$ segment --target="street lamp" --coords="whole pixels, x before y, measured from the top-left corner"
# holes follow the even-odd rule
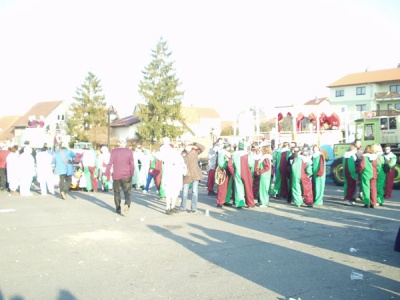
[[[113,121],[114,120],[116,116],[116,113],[113,106],[110,106],[107,112],[108,120],[108,135],[107,144],[109,150],[110,148],[110,129],[111,117]]]

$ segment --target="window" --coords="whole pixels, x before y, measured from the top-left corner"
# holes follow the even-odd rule
[[[397,129],[396,118],[394,117],[390,117],[389,120],[389,129]]]
[[[386,118],[382,118],[380,121],[382,131],[383,130],[389,129],[388,128],[388,119]]]
[[[400,103],[396,103],[395,105],[395,109],[396,109],[400,110]]]
[[[342,89],[340,90],[336,90],[336,97],[340,97],[344,96],[344,90]]]
[[[395,92],[400,93],[400,85],[391,85],[390,88],[390,92]]]
[[[364,86],[362,87],[357,87],[356,90],[356,95],[365,95],[366,93],[366,87]]]
[[[365,124],[364,129],[364,139],[365,141],[370,140],[368,141],[374,140],[374,124]]]
[[[363,112],[361,111],[366,111],[366,105],[364,104],[360,104],[362,105],[356,105],[356,111]]]
[[[392,108],[392,104],[387,104],[387,109],[389,112]]]

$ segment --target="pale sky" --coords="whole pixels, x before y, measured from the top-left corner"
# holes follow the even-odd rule
[[[400,0],[248,0],[244,1],[206,0],[199,1],[183,0],[62,0],[0,0],[0,92],[1,106],[0,115],[25,114],[36,102],[60,100],[70,101],[90,70],[100,79],[107,103],[117,108],[122,116],[132,113],[136,103],[143,101],[137,90],[144,69],[151,60],[151,53],[161,36],[167,41],[176,72],[185,93],[183,104],[217,108],[222,118],[232,117],[250,105],[258,105],[266,110],[277,105],[301,104],[313,98],[330,96],[327,85],[348,74],[372,70],[395,68],[400,62]]]

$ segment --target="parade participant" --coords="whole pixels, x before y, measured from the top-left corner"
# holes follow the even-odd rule
[[[348,150],[344,154],[342,161],[344,176],[344,204],[350,206],[352,205],[355,200],[354,196],[356,191],[357,181],[358,175],[356,169],[356,165],[357,155],[356,157],[357,148],[355,144],[351,144]]]
[[[218,163],[217,161],[218,159],[218,153],[220,149],[221,147],[222,149],[222,138],[219,138],[214,144],[212,148],[210,148],[208,155],[208,170],[207,185],[208,195],[216,195],[215,190],[214,192],[215,176],[215,171],[217,167]]]
[[[262,146],[261,151],[262,154],[258,161],[255,164],[255,168],[256,172],[259,177],[259,191],[258,191],[260,207],[267,207],[269,204],[269,192],[271,180],[272,158],[272,151],[270,146]]]
[[[391,197],[394,181],[395,173],[395,167],[397,159],[396,155],[391,152],[391,148],[390,145],[386,145],[384,149],[384,154],[385,162],[384,169],[386,174],[385,191],[384,198],[388,199],[389,198]]]
[[[218,156],[218,167],[225,172],[225,179],[223,183],[218,185],[218,191],[217,195],[216,200],[217,207],[227,206],[231,206],[230,201],[232,194],[232,179],[233,181],[232,175],[228,170],[228,162],[231,157],[231,142],[225,142],[223,149],[220,150]]]
[[[8,192],[7,180],[6,165],[6,161],[8,154],[9,156],[10,151],[7,146],[3,146],[1,150],[0,151],[0,190],[4,192]]]
[[[364,148],[361,143],[361,141],[360,139],[356,139],[354,143],[357,148],[356,155],[357,158],[355,162],[356,166],[356,168],[358,167],[361,161],[361,159],[364,153]],[[358,190],[358,194],[360,199],[362,200],[362,196],[361,179],[361,174],[358,174],[357,182]]]
[[[19,195],[18,189],[20,184],[20,172],[19,155],[18,146],[14,145],[15,146],[11,147],[10,152],[6,159],[6,164],[7,180],[9,188],[11,195],[16,196],[14,195]]]
[[[131,149],[126,148],[127,143],[125,138],[119,138],[119,147],[114,149],[111,151],[110,160],[106,167],[105,174],[107,176],[107,180],[110,180],[111,176],[112,175],[114,195],[114,200],[116,209],[116,213],[121,214],[121,193],[120,188],[122,187],[124,193],[125,201],[123,214],[126,216],[128,215],[131,202],[132,178],[134,174],[134,164],[133,153]],[[112,169],[112,174],[111,173],[111,167]]]
[[[101,152],[98,158],[99,170],[99,177],[101,181],[102,187],[101,186],[102,191],[106,192],[110,190],[112,190],[112,181],[108,181],[106,176],[104,175],[108,162],[109,164],[110,156],[110,152],[107,146],[102,146],[100,150]]]
[[[25,146],[21,155],[20,153],[19,162],[20,166],[23,167],[24,171],[20,173],[20,195],[23,196],[32,196],[31,188],[33,179],[36,175],[35,166],[35,160],[32,154],[32,150],[29,146]]]
[[[164,178],[162,181],[163,188],[165,192],[166,210],[166,215],[172,215],[170,214],[180,211],[175,209],[176,199],[178,198],[180,191],[182,187],[182,182],[183,176],[185,176],[187,172],[187,169],[183,158],[177,150],[172,145],[168,148],[164,147],[163,150],[163,172]]]
[[[255,206],[253,193],[252,186],[252,178],[251,169],[254,165],[254,161],[252,157],[245,149],[245,143],[242,139],[238,145],[238,151],[233,154],[231,159],[228,163],[228,169],[231,174],[234,174],[235,190],[235,208],[241,208],[245,206],[251,208]]]
[[[313,175],[312,162],[312,158],[309,153],[308,151],[301,151],[301,154],[298,156],[302,159],[301,172],[300,179],[303,198],[304,204],[312,208],[314,199],[313,193],[313,189],[311,176]]]
[[[326,163],[325,156],[321,153],[320,148],[316,145],[314,145],[311,150],[312,150],[312,164],[313,174],[312,181],[313,185],[314,205],[323,205],[323,199],[325,186],[326,174]]]
[[[171,141],[169,137],[163,137],[162,140],[162,144],[159,149],[158,154],[157,152],[155,156],[156,160],[153,171],[154,181],[158,189],[158,194],[161,200],[165,200],[165,191],[162,184],[163,177],[163,149],[165,148],[169,148],[171,143]]]
[[[53,155],[48,152],[48,148],[44,145],[41,150],[42,151],[37,152],[36,157],[36,163],[37,181],[39,182],[41,193],[41,195],[47,195],[47,192],[54,195],[54,177],[52,164],[53,162]]]
[[[272,196],[275,196],[277,199],[279,196],[281,184],[281,175],[279,169],[280,160],[282,148],[283,145],[282,144],[278,144],[278,146],[273,152],[273,156],[274,176],[274,187],[272,191]]]
[[[253,194],[254,199],[258,199],[259,201],[259,188],[260,176],[257,171],[255,166],[258,164],[260,159],[262,155],[259,144],[258,142],[253,142],[251,145],[251,150],[250,154],[252,157],[254,161],[254,165],[251,169],[251,171],[253,182],[252,186]]]
[[[89,193],[91,191],[96,192],[98,189],[98,184],[97,180],[98,172],[98,162],[97,155],[96,151],[92,148],[86,148],[83,153],[81,160],[82,168],[84,172],[84,176],[86,177],[86,189]]]
[[[71,182],[71,178],[73,174],[73,161],[76,155],[75,153],[67,148],[69,144],[62,143],[59,150],[55,152],[54,156],[55,170],[56,175],[59,175],[59,184],[60,194],[62,199],[67,200],[67,194],[70,189]],[[72,165],[72,171],[70,170]]]
[[[271,184],[273,188],[270,189],[270,196],[276,196],[274,189],[274,188],[277,184],[276,185],[277,177],[277,172],[276,168],[280,155],[282,144],[279,143],[275,149],[273,147],[272,158],[272,175]],[[280,187],[280,178],[279,180],[279,189]],[[274,145],[274,140],[273,143]]]
[[[371,145],[367,145],[365,149],[359,165],[357,168],[357,173],[361,175],[361,189],[363,197],[364,207],[366,208],[371,207],[369,208],[374,208],[377,203],[377,192],[376,188],[377,170],[377,155],[373,153],[373,149]]]
[[[279,170],[280,178],[281,179],[280,184],[279,190],[277,190],[274,186],[274,190],[277,198],[282,197],[287,199],[289,194],[288,185],[288,183],[289,177],[287,173],[288,171],[288,159],[291,154],[291,151],[289,147],[289,143],[288,142],[284,142],[280,154],[279,161],[277,166],[277,170]]]
[[[156,158],[159,153],[160,152],[156,152],[151,155],[151,159],[148,173],[145,188],[143,189],[143,193],[146,194],[148,193],[150,188],[153,184],[156,185],[157,191],[159,191],[161,181],[155,182],[155,176],[154,176],[156,172],[156,164],[158,161],[160,165],[161,164],[163,163]],[[161,166],[158,166],[159,171],[160,170],[162,169]]]
[[[292,154],[289,159],[288,163],[290,170],[290,172],[288,172],[290,176],[291,186],[290,196],[287,203],[291,203],[291,200],[293,200],[296,207],[299,207],[304,204],[302,194],[301,182],[302,168],[302,164],[303,162],[300,156],[299,150],[296,146],[293,150]]]
[[[385,163],[385,158],[384,158],[382,146],[379,144],[374,144],[373,147],[373,152],[377,154],[377,180],[376,184],[377,190],[377,203],[379,206],[383,206],[384,204],[385,182],[386,180],[386,174],[383,167]]]
[[[138,186],[144,190],[145,190],[147,184],[147,180],[152,160],[152,156],[149,150],[149,149],[144,148],[143,151],[143,153],[140,159],[141,165],[139,173],[138,182]]]
[[[287,191],[287,195],[286,199],[288,203],[291,203],[292,201],[292,166],[296,157],[298,156],[300,149],[297,147],[291,147],[290,150],[290,155],[288,155],[287,160]]]
[[[186,209],[186,204],[188,196],[189,186],[191,183],[193,193],[191,203],[191,210],[187,211],[193,213],[197,211],[198,193],[198,187],[199,181],[204,177],[199,166],[198,159],[199,155],[206,149],[202,144],[194,142],[186,142],[185,147],[183,151],[183,157],[187,168],[187,172],[183,179],[183,184],[182,201],[180,206],[180,210],[185,211]]]
[[[139,180],[139,175],[141,170],[143,158],[143,150],[141,146],[142,145],[137,145],[134,151],[133,150],[134,164],[135,168],[134,173],[132,180],[132,184],[133,188],[137,189],[137,190],[141,188]]]

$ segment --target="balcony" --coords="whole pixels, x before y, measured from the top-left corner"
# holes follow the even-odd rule
[[[400,110],[392,109],[388,110],[379,110],[373,111],[373,112],[376,117],[385,116],[396,116],[400,115]]]
[[[382,92],[378,93],[375,93],[375,100],[378,101],[387,101],[400,100],[400,93],[398,92]]]

